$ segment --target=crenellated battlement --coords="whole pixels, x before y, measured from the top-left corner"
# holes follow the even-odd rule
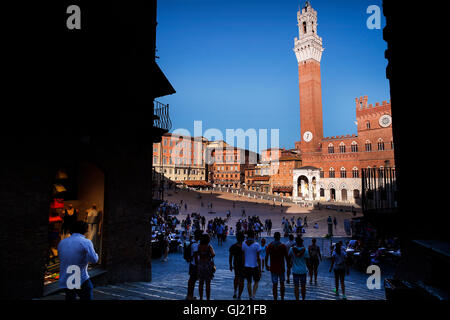
[[[367,103],[368,99],[368,95],[363,97],[355,98],[356,108],[356,118],[365,118],[374,114],[388,112],[390,112],[391,105],[391,101],[382,101],[382,103],[376,102],[375,105]]]
[[[381,104],[378,102],[375,103],[375,107],[373,104],[368,104],[368,98],[367,94],[366,96],[355,98],[356,108],[356,112],[361,111],[369,109],[373,109],[379,107],[390,107],[391,101],[390,99],[389,102],[383,100]]]
[[[325,137],[323,138],[324,142],[326,139],[326,141],[337,140],[348,139],[355,138],[358,136],[355,134],[349,134],[345,135],[337,136]]]

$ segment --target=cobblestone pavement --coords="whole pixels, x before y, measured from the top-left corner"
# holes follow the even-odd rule
[[[152,262],[152,282],[142,282],[126,283],[94,288],[94,298],[98,300],[112,299],[119,300],[141,300],[145,299],[160,300],[182,300],[186,298],[188,274],[188,265],[183,258],[181,253],[170,253],[167,263],[155,258]],[[216,252],[215,262],[217,270],[211,284],[211,300],[232,300],[234,272],[230,272],[228,265],[228,248],[235,241],[235,237],[229,237],[222,247],[218,247],[217,242],[213,240],[212,244]],[[366,283],[368,275],[356,270],[351,269],[345,281],[347,300],[385,300],[385,293],[384,288],[371,290],[367,288]],[[325,258],[319,267],[318,285],[307,283],[306,300],[332,300],[341,299],[333,293],[334,283],[334,275],[329,272],[330,260]],[[270,272],[265,271],[262,276],[256,296],[256,300],[273,300]],[[291,283],[286,285],[285,300],[294,300],[294,289],[291,275]],[[64,299],[64,293],[58,293],[44,298],[46,300],[57,300]],[[243,300],[248,299],[246,285],[242,295]],[[382,282],[390,274],[384,274],[382,269]],[[310,238],[305,238],[305,245],[310,245]],[[194,292],[198,298],[198,283]],[[320,246],[322,239],[318,239],[318,243]]]

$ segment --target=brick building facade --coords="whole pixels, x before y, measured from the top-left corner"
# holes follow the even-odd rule
[[[317,13],[307,1],[305,5],[297,15],[299,30],[299,38],[295,38],[294,51],[296,55],[299,71],[300,115],[302,140],[295,143],[295,148],[300,152],[302,163],[306,170],[294,171],[293,179],[294,199],[301,199],[333,201],[358,202],[361,190],[360,172],[362,168],[371,168],[394,167],[394,162],[391,109],[390,102],[384,101],[380,104],[368,104],[368,96],[356,98],[357,135],[323,137],[322,110],[320,76],[320,63],[323,51],[322,40],[317,33]],[[315,173],[311,175],[317,185],[313,188],[311,181],[301,174],[302,171]]]
[[[264,162],[254,165],[249,165],[245,170],[245,182],[244,189],[249,190],[267,193],[271,193],[270,180],[271,179],[270,172],[270,163]]]
[[[207,139],[203,137],[185,137],[171,133],[167,133],[162,137],[162,141],[153,145],[153,165],[156,171],[163,174],[167,178],[174,182],[195,180],[193,181],[205,181],[207,177],[207,171],[204,154],[208,143]]]
[[[271,177],[270,184],[272,193],[277,195],[291,197],[293,191],[292,182],[292,178],[294,170],[302,166],[302,160],[299,154],[295,152],[290,150],[291,151],[283,151],[279,159],[271,162]]]
[[[235,147],[232,146],[223,141],[218,141],[216,142],[211,142],[208,146],[207,164],[209,164],[210,176],[209,174],[210,181],[213,185],[238,189],[243,188],[245,183],[245,171],[250,166],[257,163],[259,159],[259,155],[248,150]]]

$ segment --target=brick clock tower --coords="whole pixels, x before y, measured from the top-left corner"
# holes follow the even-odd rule
[[[299,78],[300,108],[301,141],[300,146],[302,153],[321,152],[321,144],[323,136],[323,124],[322,109],[321,86],[320,64],[322,53],[324,49],[322,45],[322,38],[317,35],[317,12],[312,8],[310,3],[307,1],[302,9],[297,14],[299,33],[299,39],[295,38],[295,42],[294,51],[298,62]]]

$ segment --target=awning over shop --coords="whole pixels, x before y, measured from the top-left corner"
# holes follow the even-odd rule
[[[250,177],[249,180],[258,181],[269,181],[270,179],[270,177],[268,176],[252,176],[254,177]]]
[[[291,192],[293,191],[293,187],[291,186],[283,186],[279,187],[273,187],[272,190],[274,192]]]
[[[209,182],[202,180],[187,180],[185,181],[179,182],[189,187],[212,187],[212,186]]]

